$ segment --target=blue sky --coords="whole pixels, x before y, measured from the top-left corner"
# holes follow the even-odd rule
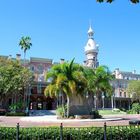
[[[63,58],[67,60],[70,60],[75,57],[76,62],[81,63],[85,60],[84,48],[86,44],[88,38],[87,33],[89,26],[89,20],[93,21],[92,22],[92,27],[95,33],[94,36],[95,41],[99,44],[99,53],[98,57],[100,64],[109,66],[108,67],[112,70],[119,67],[122,71],[131,71],[135,68],[139,74],[140,72],[140,29],[140,4],[135,5],[130,3],[129,0],[115,0],[115,2],[111,4],[103,3],[102,4],[96,3],[96,0],[10,0],[1,0],[0,3],[0,55],[7,55],[11,54],[14,58],[17,53],[21,53],[23,58],[23,53],[18,45],[19,41],[22,36],[29,36],[32,38],[32,42],[33,46],[31,48],[27,53],[27,58],[32,57],[41,57],[53,59],[55,61],[59,61],[60,58]]]

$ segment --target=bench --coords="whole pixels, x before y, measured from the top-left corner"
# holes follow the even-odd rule
[[[140,125],[140,120],[136,119],[131,120],[129,121],[129,125]]]

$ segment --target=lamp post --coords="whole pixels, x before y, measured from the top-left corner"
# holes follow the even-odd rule
[[[114,93],[111,97],[111,101],[112,109],[113,111],[114,105]]]
[[[104,109],[104,99],[105,97],[103,92],[102,95],[102,102],[103,106],[102,104],[102,109]]]
[[[115,90],[115,84],[113,83],[111,83],[111,85],[113,89],[113,93],[111,97],[111,104],[112,110],[116,107],[115,100],[115,92],[114,94]]]
[[[87,99],[89,96],[87,91],[86,96]]]
[[[94,104],[96,110],[96,95],[94,95]]]
[[[26,87],[26,114],[29,115],[30,104],[30,100],[31,90],[30,85],[27,89]]]

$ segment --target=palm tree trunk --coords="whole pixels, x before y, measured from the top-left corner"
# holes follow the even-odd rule
[[[69,116],[70,102],[69,97],[67,95],[67,119]]]
[[[97,92],[96,99],[96,101],[97,111],[100,107],[101,109],[101,103],[102,105],[101,100],[101,92]]]
[[[27,104],[27,100],[26,89],[25,82],[24,84],[23,90],[24,98],[24,108],[26,112]],[[24,67],[25,69],[25,61],[26,55],[26,51],[24,49],[24,65],[23,63]]]
[[[26,55],[26,51],[24,51],[24,68],[25,66],[25,61]]]
[[[62,106],[64,114],[64,118],[66,116],[65,105],[64,97],[64,93],[62,91]]]

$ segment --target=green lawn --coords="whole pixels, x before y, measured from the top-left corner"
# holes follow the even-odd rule
[[[99,110],[99,114],[102,115],[107,115],[120,114],[126,114],[126,112],[122,111],[118,110],[120,109],[115,109],[113,110]]]

